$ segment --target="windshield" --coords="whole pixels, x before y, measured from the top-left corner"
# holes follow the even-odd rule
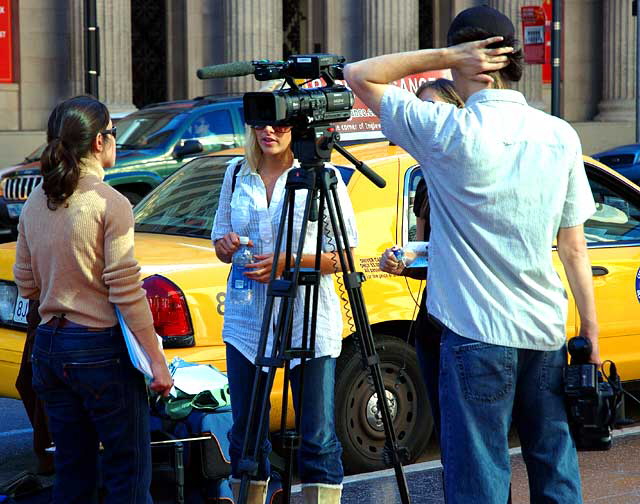
[[[135,231],[179,235],[209,238],[227,165],[233,156],[198,157],[187,164],[159,186],[134,208]],[[354,171],[354,169],[337,165],[346,185]]]
[[[180,125],[180,121],[179,117],[182,111],[176,110],[168,110],[164,110],[153,113],[146,112],[142,114],[135,113],[119,120],[117,124],[117,147],[121,149],[149,149],[160,148],[164,146]]]
[[[39,161],[45,148],[47,145],[47,143],[44,143],[37,148],[32,152],[25,157],[25,162],[30,162]]]
[[[199,237],[210,237],[215,212],[217,208],[220,191],[230,156],[201,157],[190,162],[163,183],[134,209],[136,231],[166,234],[174,234]]]

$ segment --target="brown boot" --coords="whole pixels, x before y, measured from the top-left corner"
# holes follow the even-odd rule
[[[268,481],[250,481],[250,484],[246,504],[265,504],[266,496],[267,495]],[[231,480],[231,486],[233,495],[234,503],[238,504],[240,489],[240,480]]]
[[[320,484],[314,484],[312,485],[304,485],[302,489],[303,501],[304,504],[339,504],[341,499],[342,485]]]

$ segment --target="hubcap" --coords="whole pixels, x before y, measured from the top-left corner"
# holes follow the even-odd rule
[[[382,419],[382,413],[378,406],[377,393],[374,393],[367,402],[366,411],[367,421],[370,427],[378,431],[384,431],[384,425]],[[387,399],[388,407],[392,421],[395,420],[397,413],[397,400],[395,395],[389,390],[385,390],[385,395]]]

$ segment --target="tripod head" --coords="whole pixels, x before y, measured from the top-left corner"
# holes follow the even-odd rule
[[[384,188],[387,182],[364,163],[351,154],[338,143],[340,137],[332,125],[321,126],[292,127],[292,148],[294,153],[294,157],[300,161],[302,168],[322,169],[324,163],[330,161],[332,150],[335,148],[339,153],[353,164],[355,168],[359,171],[379,188]]]

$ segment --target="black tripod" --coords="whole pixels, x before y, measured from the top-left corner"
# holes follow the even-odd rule
[[[292,143],[295,156],[301,163],[301,168],[292,170],[288,176],[283,207],[275,245],[274,264],[278,263],[286,225],[285,264],[289,266],[295,257],[293,268],[285,268],[282,279],[276,279],[276,267],[271,273],[256,360],[257,371],[254,379],[247,428],[239,468],[242,475],[238,502],[246,503],[251,475],[257,474],[259,445],[268,409],[268,403],[277,367],[284,367],[284,378],[280,437],[286,453],[285,473],[283,479],[284,502],[290,502],[293,454],[300,444],[300,410],[296,416],[295,430],[286,430],[288,392],[292,359],[300,359],[299,370],[300,377],[299,398],[303,397],[305,361],[314,357],[323,233],[324,215],[326,209],[335,241],[336,267],[339,261],[353,316],[356,330],[355,339],[361,351],[363,366],[369,370],[382,418],[386,439],[384,451],[385,460],[393,465],[402,502],[408,504],[410,500],[407,485],[402,466],[401,453],[389,410],[379,361],[361,290],[364,276],[355,270],[347,233],[337,194],[337,178],[334,170],[325,168],[323,163],[329,160],[334,146],[351,160],[351,156],[336,144],[337,136],[332,126],[315,126],[301,129],[294,127]],[[300,268],[307,226],[309,221],[318,221],[318,228],[314,269]],[[294,305],[299,286],[305,286],[303,329],[300,347],[292,347],[292,330]],[[302,226],[294,257],[293,244],[293,220],[295,204],[295,191],[307,189]],[[277,316],[270,356],[266,352],[276,297],[280,300],[280,309]],[[364,172],[363,164],[356,161],[357,168]],[[259,371],[263,367],[269,368],[267,373]]]

